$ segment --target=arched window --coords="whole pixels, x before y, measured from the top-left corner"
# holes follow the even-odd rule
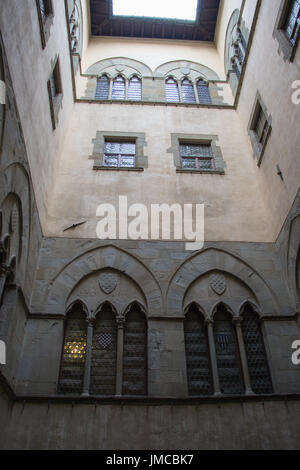
[[[109,80],[107,76],[106,75],[102,75],[101,78],[98,79],[96,88],[95,99],[102,100],[107,100],[109,96]]]
[[[167,79],[165,83],[166,101],[169,102],[179,102],[179,91],[177,82],[171,77]]]
[[[218,370],[221,392],[225,394],[244,394],[244,387],[241,370],[239,353],[236,335],[232,322],[232,318],[223,305],[220,305],[214,317],[214,336],[216,353]]]
[[[266,354],[259,318],[251,306],[248,303],[243,310],[242,319],[242,329],[246,352],[252,391],[257,394],[268,394],[273,392],[273,390]]]
[[[85,314],[81,305],[82,304],[76,304],[68,314],[65,323],[65,327],[61,366],[58,388],[58,393],[81,393],[83,385],[84,372],[86,353],[86,333],[87,327],[85,319]]]
[[[134,76],[130,79],[128,89],[128,100],[139,101],[142,99],[142,83],[140,79],[136,76]]]
[[[101,310],[97,315],[93,331],[92,350],[91,377],[90,386],[90,393],[96,395],[115,395],[116,391],[116,372],[117,350],[117,327],[115,315],[110,305],[105,303]]]
[[[193,84],[191,83],[189,79],[185,78],[182,82],[181,86],[182,92],[182,99],[183,103],[196,103],[196,99],[195,95],[194,88]]]
[[[124,331],[123,371],[123,395],[147,395],[147,325],[145,317],[140,308],[135,305],[131,309],[126,316]]]
[[[197,90],[199,102],[201,104],[210,104],[212,103],[208,86],[202,79],[199,79],[197,82]]]
[[[112,93],[112,100],[125,100],[125,90],[126,92],[125,79],[120,75],[113,80]]]
[[[207,333],[207,329],[203,317],[196,306],[192,305],[189,309],[184,321],[184,332],[187,370],[187,374],[189,394],[194,396],[207,395],[211,395],[213,391],[211,368]]]

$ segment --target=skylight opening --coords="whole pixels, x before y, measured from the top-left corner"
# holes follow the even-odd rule
[[[175,0],[113,0],[113,16],[122,16],[154,18],[161,18],[179,20],[194,21],[196,20],[197,6],[198,0],[185,0],[183,1]]]

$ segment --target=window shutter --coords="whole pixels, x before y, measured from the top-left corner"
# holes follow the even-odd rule
[[[181,88],[182,90],[182,101],[185,103],[196,103],[196,101],[194,89],[193,85],[188,79],[184,79],[182,82]]]
[[[127,315],[124,331],[124,345],[123,368],[123,395],[147,395],[147,327],[146,320],[139,307],[134,306]]]
[[[98,79],[96,88],[95,99],[102,100],[107,100],[109,96],[109,80],[107,76],[106,75],[102,75],[100,79]]]
[[[178,85],[176,81],[172,78],[168,78],[165,83],[166,99],[167,102],[179,102],[179,94]]]
[[[84,372],[86,353],[86,332],[87,328],[84,313],[81,305],[77,304],[67,316],[65,327],[65,331],[60,374],[58,388],[58,393],[82,393]]]
[[[257,315],[250,306],[246,306],[243,314],[242,329],[246,352],[251,385],[253,392],[257,394],[269,394],[273,392],[270,374],[266,354],[260,323]]]
[[[117,328],[115,316],[110,306],[106,304],[97,316],[94,328],[92,344],[91,378],[90,387],[90,393],[97,395],[115,395],[116,391],[116,370],[117,348]]]
[[[297,37],[299,33],[300,25],[300,0],[294,0],[291,2],[291,6],[288,13],[286,23],[284,28],[288,37],[292,43],[294,45],[295,45]]]
[[[218,369],[220,385],[222,393],[231,395],[244,393],[244,388],[240,365],[239,351],[235,331],[232,322],[232,318],[223,306],[220,306],[214,318],[214,335]]]
[[[200,79],[197,83],[197,91],[200,105],[201,104],[212,104],[209,90],[208,85],[203,82],[204,81]]]
[[[210,395],[213,393],[212,377],[207,334],[207,329],[202,316],[196,307],[191,307],[185,318],[184,325],[185,349],[186,353],[187,375],[189,394],[193,396]]]
[[[131,78],[129,82],[128,93],[128,100],[139,101],[142,99],[142,85],[141,80],[137,77],[135,76]]]
[[[112,95],[112,100],[124,100],[125,98],[125,81],[122,76],[118,76],[113,82]]]

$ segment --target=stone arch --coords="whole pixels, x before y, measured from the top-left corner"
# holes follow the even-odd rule
[[[187,304],[184,308],[184,316],[185,318],[187,314],[190,309],[190,308],[194,307],[198,309],[201,314],[205,320],[207,317],[206,313],[204,309],[196,300],[193,300]]]
[[[67,316],[70,311],[72,311],[72,310],[76,305],[80,305],[82,307],[83,311],[86,315],[86,317],[89,317],[89,311],[87,306],[83,300],[79,298],[77,298],[74,300],[69,304],[68,305],[65,312],[65,316]]]
[[[21,280],[24,278],[26,266],[28,260],[30,236],[31,218],[30,212],[31,208],[31,199],[30,184],[28,174],[25,168],[20,163],[13,163],[4,169],[0,176],[0,209],[1,207],[3,216],[8,222],[13,200],[18,209],[20,220],[20,250],[18,260],[18,276]],[[9,230],[6,230],[6,234],[8,234]]]
[[[210,316],[214,305],[221,300],[232,310],[237,317],[241,304],[246,300],[250,300],[257,304],[257,300],[254,292],[239,278],[231,273],[212,269],[201,275],[191,283],[184,296],[184,310],[186,303],[197,302],[200,298],[202,306],[207,316]],[[217,290],[221,287],[220,291]]]
[[[115,317],[116,319],[118,315],[118,313],[117,308],[111,300],[103,300],[105,301],[101,302],[91,316],[96,319],[98,315],[100,315],[103,310],[106,306],[109,306]]]
[[[235,32],[237,28],[240,16],[240,11],[241,10],[237,9],[235,10],[234,10],[229,21],[227,28],[225,39],[224,62],[225,73],[227,77],[227,75],[229,71],[232,67],[231,57],[235,54],[234,53],[232,46],[232,42]]]
[[[236,317],[235,313],[234,312],[228,303],[228,302],[221,301],[217,301],[213,306],[210,313],[210,318],[213,319],[217,313],[219,308],[224,308],[228,314],[232,317],[232,319]]]
[[[145,316],[146,321],[147,319],[147,311],[145,307],[142,303],[137,300],[132,300],[125,308],[122,313],[122,317],[123,315],[125,319],[126,317],[126,316],[129,312],[134,306],[137,306]]]
[[[109,244],[101,247],[93,248],[78,256],[73,259],[60,270],[52,280],[49,288],[45,294],[45,307],[48,313],[56,313],[63,312],[68,299],[75,286],[83,279],[88,276],[105,269],[118,271],[127,277],[139,287],[145,298],[146,308],[150,315],[161,315],[163,308],[162,293],[158,283],[151,271],[138,259],[124,250],[113,245]]]
[[[287,255],[286,263],[287,267],[288,288],[290,289],[293,301],[297,306],[296,308],[299,308],[300,302],[300,214],[297,214],[291,222],[288,240]]]
[[[201,64],[186,60],[181,60],[177,61],[171,61],[163,64],[158,67],[155,71],[155,75],[162,77],[166,77],[173,76],[174,79],[179,80],[184,78],[188,78],[193,81],[197,79],[202,78],[206,80],[219,80],[218,74],[210,68]]]
[[[133,59],[122,57],[114,57],[112,58],[105,59],[95,63],[88,68],[86,72],[87,75],[95,75],[99,76],[105,73],[109,75],[109,77],[113,78],[119,74],[123,74],[128,80],[134,73],[140,78],[145,77],[152,77],[153,75],[152,70],[145,64],[139,61]]]
[[[167,311],[169,316],[176,316],[182,317],[183,313],[184,299],[186,292],[193,282],[201,276],[212,271],[223,272],[234,276],[244,283],[255,295],[263,315],[273,315],[279,312],[278,302],[274,294],[259,273],[253,269],[250,265],[237,256],[224,250],[210,247],[193,255],[189,258],[177,269],[172,278],[169,285],[167,295]]]

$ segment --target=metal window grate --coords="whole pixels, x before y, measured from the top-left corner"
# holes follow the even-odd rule
[[[126,317],[126,321],[124,331],[124,346],[123,369],[123,395],[147,395],[147,326],[145,318],[143,314],[138,307],[133,307]]]
[[[172,78],[168,78],[165,83],[166,101],[169,102],[179,102],[179,91],[177,82]]]
[[[39,0],[40,11],[43,23],[44,22],[45,22],[47,18],[51,13],[51,5],[50,0]]]
[[[242,329],[246,351],[249,373],[250,374],[251,386],[254,393],[259,394],[269,394],[273,392],[273,390],[266,354],[260,323],[258,317],[249,305],[245,309],[243,314]]]
[[[140,79],[137,77],[135,76],[130,79],[128,89],[128,100],[136,101],[140,101],[142,98],[142,83]]]
[[[214,168],[213,154],[211,144],[190,144],[180,144],[180,153],[182,162],[182,166],[184,169],[199,170],[213,170]]]
[[[72,393],[76,394],[82,392],[83,381],[86,352],[86,326],[85,315],[80,305],[76,305],[67,317],[65,325],[65,334],[63,348],[61,367],[58,388],[58,393]]]
[[[291,4],[287,14],[287,17],[284,28],[285,31],[287,36],[292,44],[295,45],[300,29],[300,0],[294,0],[290,2]]]
[[[182,82],[181,86],[182,94],[182,99],[183,103],[196,103],[196,99],[193,85],[188,79],[184,79]]]
[[[130,168],[135,167],[136,151],[136,144],[133,142],[123,142],[105,141],[104,160],[104,165],[111,167],[121,167],[125,168],[128,167]]]
[[[267,119],[260,104],[258,104],[257,115],[257,117],[254,126],[254,130],[256,133],[259,141],[262,145],[264,142],[266,137]]]
[[[197,91],[200,105],[201,104],[212,104],[211,98],[209,90],[208,85],[203,82],[203,80],[198,80],[197,85]]]
[[[107,76],[106,75],[102,75],[100,79],[98,79],[96,88],[95,99],[100,100],[107,100],[109,96],[109,80]]]
[[[112,100],[125,100],[125,93],[126,89],[125,80],[122,76],[119,75],[114,79],[112,89]]]
[[[90,393],[96,395],[115,395],[116,381],[116,370],[117,348],[117,327],[115,317],[110,306],[106,304],[97,317],[94,328],[92,344],[91,378],[90,387]]]
[[[223,306],[220,306],[214,318],[214,335],[218,369],[220,385],[222,393],[231,395],[244,393],[244,388],[242,376],[236,335],[232,323],[232,319],[231,317]]]
[[[196,307],[191,307],[185,319],[184,324],[185,348],[186,354],[187,374],[189,394],[193,396],[200,396],[211,395],[213,392],[212,378],[207,333],[207,329],[202,316]]]

